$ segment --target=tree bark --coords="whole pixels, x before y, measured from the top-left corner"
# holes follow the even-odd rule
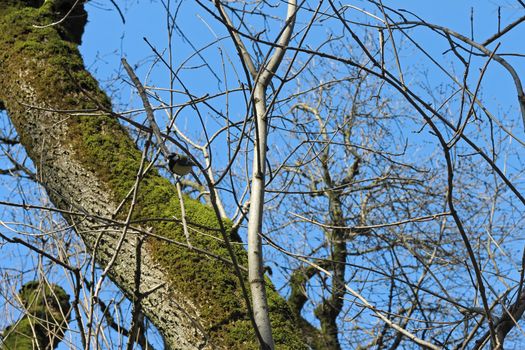
[[[130,299],[140,294],[142,310],[165,337],[173,349],[258,349],[258,344],[251,326],[235,275],[226,249],[221,239],[196,234],[192,239],[193,246],[225,258],[221,261],[210,255],[204,255],[175,242],[185,242],[181,224],[172,220],[157,220],[138,225],[148,219],[180,217],[180,208],[175,187],[153,169],[142,178],[133,210],[131,225],[123,225],[131,205],[127,195],[134,186],[141,161],[141,154],[123,126],[107,110],[112,109],[109,100],[92,76],[86,71],[77,48],[87,16],[81,5],[60,25],[37,27],[58,21],[72,5],[71,1],[2,1],[0,5],[0,99],[20,136],[20,140],[35,165],[40,182],[56,207],[78,213],[65,217],[81,237],[98,265],[103,268],[116,257],[108,275]],[[270,285],[267,289],[270,314],[276,345],[279,349],[305,349],[295,319],[282,299]],[[218,219],[212,209],[194,200],[185,198],[185,206],[188,223],[209,235],[220,238]],[[140,264],[136,263],[136,241],[147,236],[140,250]],[[241,264],[246,264],[246,252],[238,246],[235,251]],[[140,291],[136,292],[135,271],[140,265]],[[225,221],[226,228],[232,223]]]

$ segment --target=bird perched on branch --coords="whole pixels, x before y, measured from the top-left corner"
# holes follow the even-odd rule
[[[196,166],[196,164],[186,156],[179,154],[175,153],[171,153],[168,157],[168,166],[171,172],[177,175],[182,176],[186,175],[191,172],[193,166]]]

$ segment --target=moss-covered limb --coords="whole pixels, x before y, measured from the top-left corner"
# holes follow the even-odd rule
[[[314,327],[306,320],[301,315],[302,310],[308,298],[306,291],[306,287],[309,280],[319,273],[319,269],[314,266],[302,266],[294,270],[290,278],[290,295],[288,299],[288,303],[295,318],[298,320],[298,324],[305,340],[313,349],[324,350],[332,349],[333,337],[327,337],[325,332]],[[331,269],[332,265],[331,261],[321,261],[317,264],[324,269]]]
[[[37,28],[33,24],[44,24],[56,17],[55,9],[47,3],[40,8],[26,7],[26,2],[0,1],[0,96],[27,152],[33,161],[51,199],[57,207],[67,209],[73,207],[86,213],[88,219],[66,218],[77,230],[99,265],[104,266],[111,260],[122,234],[122,228],[114,225],[103,232],[94,216],[112,218],[117,208],[134,184],[142,155],[124,128],[111,115],[70,115],[59,111],[72,110],[92,110],[101,105],[109,109],[110,102],[91,75],[85,70],[75,41],[69,40],[60,26]],[[143,311],[162,333],[173,348],[259,349],[231,265],[161,240],[147,239],[141,251],[142,260],[140,274]],[[180,217],[179,203],[175,186],[152,170],[142,179],[132,220]],[[188,221],[192,230],[191,245],[230,259],[218,232],[218,219],[209,207],[187,198],[185,204]],[[297,323],[284,300],[269,285],[268,292],[272,324],[278,349],[305,349]],[[134,279],[136,231],[130,228],[110,272],[111,279],[130,297],[136,295]],[[186,241],[180,224],[172,221],[152,220],[141,230],[182,242]],[[235,252],[241,264],[246,265],[246,254],[242,247],[236,246]],[[126,204],[117,216],[121,219],[126,216]],[[231,230],[231,222],[225,222],[226,229]],[[84,19],[77,24],[83,27]]]
[[[302,309],[304,305],[308,299],[306,291],[306,285],[309,280],[319,272],[314,266],[310,266],[306,267],[302,267],[295,269],[290,278],[290,284],[291,292],[289,297],[288,302],[292,311],[298,318],[301,314]]]
[[[49,285],[35,280],[24,285],[19,292],[19,298],[24,309],[24,316],[19,320],[4,330],[2,342],[0,349],[8,350],[53,349],[57,347],[68,327],[68,323],[70,318],[70,309],[69,296],[59,285]]]

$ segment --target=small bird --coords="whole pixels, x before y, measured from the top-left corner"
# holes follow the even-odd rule
[[[171,172],[177,175],[182,176],[186,175],[191,172],[193,166],[197,165],[186,156],[175,153],[171,153],[168,157],[168,166]]]

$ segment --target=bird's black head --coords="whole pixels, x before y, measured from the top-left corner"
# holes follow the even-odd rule
[[[180,160],[180,156],[179,155],[175,153],[170,153],[172,154],[169,154],[167,158],[168,158],[168,166],[173,172],[174,165]]]

